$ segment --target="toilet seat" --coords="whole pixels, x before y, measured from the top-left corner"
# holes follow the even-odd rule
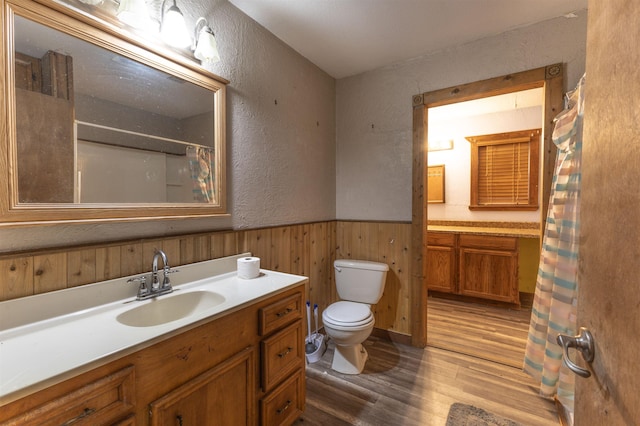
[[[366,328],[373,325],[375,319],[368,305],[360,303],[345,301],[340,301],[330,305],[322,314],[324,324],[336,328],[354,330]]]

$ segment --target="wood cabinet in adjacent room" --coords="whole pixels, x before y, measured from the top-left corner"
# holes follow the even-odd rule
[[[461,295],[490,299],[505,302],[519,304],[518,279],[518,262],[517,239],[512,237],[501,237],[493,236],[460,234],[459,239],[459,286],[458,291]]]
[[[429,291],[439,292],[492,300],[520,305],[518,283],[518,239],[513,237],[445,232],[428,232],[427,237],[427,270],[425,274]]]
[[[455,293],[457,289],[456,280],[456,262],[457,256],[456,252],[457,240],[457,235],[453,233],[449,233],[429,232],[427,236],[428,247],[427,250],[427,268],[426,273],[428,288],[431,290],[448,293]]]

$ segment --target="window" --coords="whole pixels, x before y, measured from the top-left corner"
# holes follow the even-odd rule
[[[541,129],[534,129],[514,132],[466,137],[471,144],[471,197],[469,209],[474,210],[536,210],[538,206],[539,149]]]

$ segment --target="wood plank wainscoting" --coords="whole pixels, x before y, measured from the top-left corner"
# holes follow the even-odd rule
[[[394,222],[325,221],[321,222],[247,230],[213,232],[82,246],[0,254],[0,301],[149,271],[154,248],[163,248],[173,266],[216,258],[248,251],[261,258],[262,268],[309,276],[310,283],[306,297],[322,309],[337,299],[332,263],[335,258],[350,258],[385,262],[390,266],[383,298],[375,307],[376,331],[366,344],[371,355],[364,374],[348,378],[329,369],[333,344],[320,362],[309,366],[307,373],[307,411],[302,424],[398,424],[443,425],[451,402],[467,402],[530,425],[555,425],[553,404],[538,397],[528,378],[502,359],[498,363],[483,359],[486,355],[456,353],[457,348],[434,347],[433,339],[428,348],[417,348],[404,345],[411,343],[411,224]],[[460,331],[458,320],[454,325],[445,318],[442,333]],[[486,349],[488,353],[501,352],[504,348]],[[438,339],[437,327],[432,337]],[[401,405],[393,401],[403,399]]]
[[[410,241],[410,224],[393,222],[325,221],[321,222],[236,231],[223,231],[71,247],[35,250],[28,252],[0,254],[0,301],[146,272],[150,270],[154,249],[159,247],[166,252],[171,266],[175,266],[222,257],[248,251],[261,258],[261,268],[308,276],[310,280],[308,299],[318,304],[321,310],[336,300],[332,263],[335,258],[351,258],[386,262],[390,267],[384,296],[375,309],[377,328],[410,336],[410,296],[409,287]]]

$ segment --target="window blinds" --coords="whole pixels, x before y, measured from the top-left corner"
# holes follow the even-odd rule
[[[530,186],[529,177],[530,160],[529,156],[530,148],[530,138],[517,138],[502,143],[495,141],[489,145],[478,144],[478,205],[529,205],[529,190]]]

